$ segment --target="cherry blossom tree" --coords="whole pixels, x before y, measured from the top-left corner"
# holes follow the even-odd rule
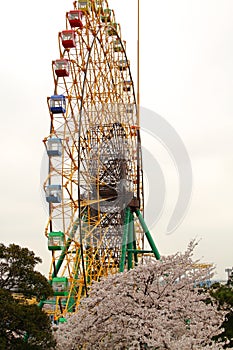
[[[206,299],[210,300],[211,296],[207,293],[201,293],[197,283],[205,281],[213,276],[213,268],[195,269],[197,261],[193,261],[193,251],[197,243],[192,241],[185,252],[164,257],[159,261],[151,259],[129,271],[112,275],[93,284],[89,297],[82,300],[79,311],[67,319],[66,323],[59,326],[55,332],[58,350],[63,349],[69,350],[78,349],[167,349],[175,350],[206,349],[222,349],[223,343],[213,343],[212,338],[222,332],[221,327],[224,317],[224,311],[218,311],[217,306],[212,302],[207,304]]]

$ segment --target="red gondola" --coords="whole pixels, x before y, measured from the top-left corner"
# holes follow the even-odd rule
[[[83,12],[80,10],[75,10],[68,12],[67,15],[68,20],[70,25],[72,28],[77,27],[81,28],[83,27],[82,20]]]
[[[55,73],[57,76],[58,77],[65,77],[69,76],[69,61],[66,59],[57,59],[59,60],[55,60],[53,63]]]
[[[73,30],[66,30],[61,32],[61,36],[62,44],[64,48],[74,48],[76,45],[75,39],[76,35],[75,31]]]

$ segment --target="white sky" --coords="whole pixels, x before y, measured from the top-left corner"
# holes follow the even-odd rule
[[[196,257],[203,257],[203,261],[211,262],[217,265],[218,278],[225,278],[224,268],[233,266],[233,76],[233,0],[141,0],[141,63],[140,67],[141,85],[141,105],[154,111],[167,120],[179,134],[185,144],[192,162],[194,181],[192,201],[188,212],[183,222],[172,235],[166,235],[165,231],[175,200],[176,191],[173,187],[175,174],[171,160],[163,152],[153,149],[154,155],[163,167],[167,183],[167,199],[164,212],[152,233],[162,255],[185,249],[190,239],[196,237],[201,239],[196,252]],[[48,134],[50,122],[45,98],[53,93],[53,83],[51,65],[52,60],[58,58],[58,46],[57,33],[65,28],[65,12],[72,9],[72,1],[58,0],[42,0],[38,3],[26,0],[7,2],[2,2],[0,19],[1,39],[0,91],[1,111],[1,218],[0,222],[1,240],[4,244],[14,243],[30,248],[43,259],[43,264],[38,267],[44,274],[48,273],[50,260],[44,230],[47,217],[42,204],[40,190],[40,171],[41,161],[44,151],[42,140]],[[137,0],[109,0],[110,7],[114,8],[117,20],[121,23],[123,39],[127,40],[127,55],[131,62],[132,73],[136,84]]]

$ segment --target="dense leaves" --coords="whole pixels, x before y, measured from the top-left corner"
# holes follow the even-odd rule
[[[212,269],[195,269],[192,257],[195,242],[192,242],[184,254],[177,254],[167,257],[163,257],[161,261],[150,261],[146,264],[140,265],[132,270],[111,276],[93,285],[89,298],[83,300],[78,313],[69,318],[67,323],[60,326],[55,334],[58,341],[58,349],[127,349],[166,349],[175,350],[180,349],[185,350],[196,349],[222,349],[223,344],[217,344],[212,341],[213,336],[221,333],[220,326],[224,318],[224,311],[219,311],[213,300],[208,305],[203,299],[203,294],[195,287],[196,283],[209,279]]]
[[[17,245],[11,244],[8,248],[0,243],[0,350],[29,350],[50,349],[54,348],[55,344],[52,333],[50,321],[48,317],[37,305],[38,300],[42,297],[47,297],[53,293],[51,287],[45,277],[34,269],[37,263],[41,262],[40,257],[35,257],[34,253],[26,248],[22,248]],[[34,298],[34,303],[26,298]]]
[[[0,288],[0,312],[1,316],[0,319],[0,349],[3,350],[18,350],[37,350],[44,349],[46,350],[52,348],[55,344],[52,335],[50,322],[46,314],[38,308],[38,306],[34,304],[30,305],[22,303],[22,300],[19,301],[12,297],[9,291]]]
[[[0,288],[10,291],[13,291],[21,293],[28,297],[34,296],[39,300],[42,296],[47,297],[52,294],[52,290],[45,277],[38,272],[34,271],[36,265],[41,262],[40,258],[35,256],[34,252],[30,251],[26,248],[22,248],[18,245],[12,244],[7,247],[0,243]]]
[[[224,329],[220,336],[223,340],[227,339],[228,343],[223,347],[226,348],[233,348],[233,282],[230,278],[227,284],[228,285],[217,284],[213,285],[210,291],[210,294],[217,300],[219,309],[223,310],[227,310],[226,311],[225,319],[222,325],[223,329]]]

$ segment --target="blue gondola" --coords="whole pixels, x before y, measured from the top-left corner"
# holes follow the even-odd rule
[[[45,190],[46,194],[46,201],[49,203],[61,203],[62,193],[61,189],[61,185],[48,185]]]
[[[50,111],[54,114],[65,113],[66,111],[66,103],[65,96],[63,95],[52,95],[50,98]]]
[[[48,156],[61,156],[62,154],[62,142],[60,138],[57,138],[53,137],[47,140],[47,152]]]

